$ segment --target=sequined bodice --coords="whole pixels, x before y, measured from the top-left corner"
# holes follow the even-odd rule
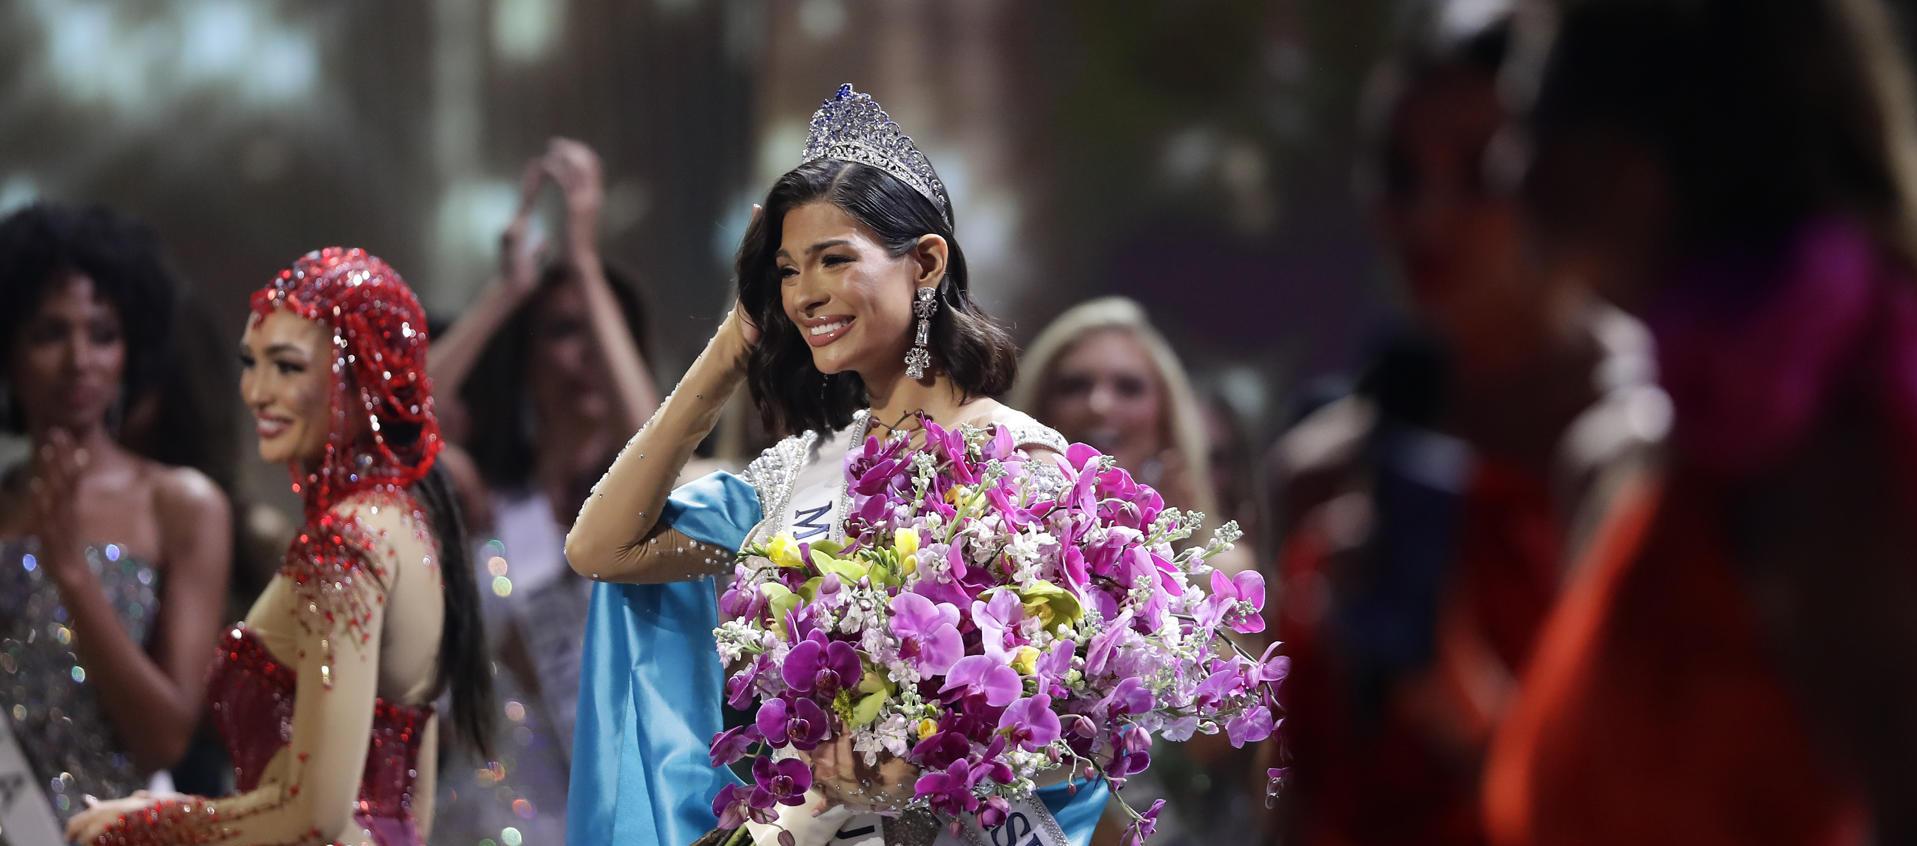
[[[207,688],[210,708],[235,769],[236,787],[241,793],[256,788],[274,756],[291,741],[297,672],[274,658],[253,632],[238,624],[220,637],[218,657]],[[431,706],[399,706],[377,699],[365,766],[360,786],[357,815],[363,825],[372,820],[409,821],[420,746],[433,711]]]
[[[81,809],[83,795],[122,796],[145,786],[144,780],[105,714],[84,666],[78,660],[69,616],[40,558],[38,541],[30,538],[0,541],[0,704],[14,736],[46,792],[53,811],[63,818]],[[86,558],[121,625],[135,643],[145,643],[158,607],[158,577],[154,567],[125,553],[120,546],[109,544],[88,548]]]

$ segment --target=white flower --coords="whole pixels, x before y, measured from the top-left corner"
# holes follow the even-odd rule
[[[729,664],[738,661],[749,651],[755,651],[760,643],[760,636],[763,632],[750,622],[736,619],[726,622],[714,630],[714,634],[718,652],[723,661]]]
[[[874,723],[868,730],[871,739],[878,747],[896,756],[904,757],[908,751],[907,747],[909,724],[902,714],[892,713]],[[868,765],[876,765],[876,756],[868,752]],[[863,747],[855,746],[856,751],[868,751]]]

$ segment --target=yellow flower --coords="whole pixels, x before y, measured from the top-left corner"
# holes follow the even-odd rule
[[[798,542],[788,533],[781,533],[773,538],[767,545],[766,550],[767,557],[777,566],[796,569],[804,567],[804,563],[799,554]]]
[[[917,726],[920,741],[928,739],[938,731],[938,725],[935,721],[928,719],[922,719]]]
[[[1035,675],[1037,661],[1041,653],[1034,647],[1027,645],[1019,647],[1011,662],[1012,667],[1022,676],[1030,676]]]
[[[920,547],[920,539],[916,530],[911,528],[901,528],[895,534],[895,548],[901,559],[907,559],[912,557]]]

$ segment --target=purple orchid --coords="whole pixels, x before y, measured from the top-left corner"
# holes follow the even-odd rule
[[[712,810],[718,818],[718,827],[725,829],[736,829],[749,819],[762,824],[772,824],[777,818],[769,803],[761,808],[751,804],[753,788],[737,784],[729,784],[724,787],[713,800]]]
[[[804,805],[804,795],[811,786],[813,778],[810,768],[801,760],[790,758],[777,761],[762,757],[755,761],[752,770],[754,782],[749,803],[753,808],[770,808],[774,803],[792,806]]]
[[[945,674],[964,654],[963,642],[957,627],[960,617],[958,607],[947,603],[936,603],[916,593],[905,592],[895,597],[891,603],[893,632],[900,638],[899,649],[901,658],[912,661],[920,673],[925,676]]]
[[[964,657],[954,664],[946,676],[946,683],[940,690],[941,694],[957,694],[956,698],[979,696],[991,707],[1004,707],[1017,699],[1022,689],[1022,681],[1017,672],[999,660],[982,655]]]
[[[919,778],[914,785],[915,795],[928,800],[933,809],[952,815],[976,811],[981,801],[972,793],[972,787],[975,782],[970,764],[963,760],[954,761],[944,769],[927,773]]]
[[[728,765],[745,757],[753,745],[762,740],[763,736],[755,724],[730,729],[716,735],[710,747],[710,758],[713,766],[718,767]]]
[[[954,581],[934,580],[922,580],[911,588],[911,592],[922,596],[936,604],[948,604],[955,609],[968,607],[972,596],[960,585]]]
[[[743,670],[727,678],[725,682],[726,701],[731,707],[741,710],[747,709],[756,696],[755,677],[749,670]]]
[[[722,614],[731,619],[756,619],[763,611],[766,605],[766,600],[762,592],[755,587],[741,580],[736,579],[721,597],[719,607]]]
[[[1009,589],[1002,589],[994,592],[989,602],[972,601],[972,619],[980,634],[982,647],[986,656],[998,661],[1007,661],[1021,644],[1018,632],[1019,624],[1024,618],[1023,606],[1015,592]]]
[[[1058,715],[1051,710],[1052,701],[1051,696],[1042,694],[1018,700],[1008,707],[1000,718],[998,729],[1012,744],[1029,751],[1043,748],[1058,738],[1061,732],[1061,725]]]
[[[1226,726],[1228,737],[1233,747],[1242,747],[1247,744],[1262,741],[1270,737],[1274,730],[1273,717],[1270,709],[1262,704],[1253,704],[1246,711],[1230,720]]]
[[[1007,739],[1002,736],[995,736],[983,752],[973,764],[971,779],[975,784],[980,781],[990,781],[1000,785],[1010,784],[1015,778],[1015,773],[1001,756],[1007,747]]]
[[[1149,712],[1154,704],[1154,696],[1142,679],[1133,676],[1123,678],[1110,693],[1099,702],[1097,710],[1111,719],[1129,715],[1139,715]]]
[[[1224,667],[1210,674],[1196,689],[1193,701],[1193,706],[1200,709],[1215,708],[1242,689],[1244,682],[1244,671],[1236,665],[1220,662]]]
[[[1174,742],[1187,742],[1196,734],[1200,724],[1198,718],[1194,716],[1187,715],[1169,720],[1161,730],[1161,735],[1164,739]]]
[[[1103,673],[1120,641],[1129,635],[1133,612],[1128,608],[1122,612],[1098,635],[1093,638],[1088,646],[1086,660],[1086,674],[1091,675],[1098,675]]]
[[[1129,725],[1115,732],[1110,759],[1106,766],[1106,775],[1113,779],[1121,779],[1148,769],[1151,760],[1149,752],[1152,742],[1151,735],[1139,726]]]
[[[1282,644],[1274,643],[1269,645],[1258,661],[1254,669],[1247,673],[1247,680],[1253,684],[1278,684],[1288,677],[1291,662],[1289,656],[1277,654]]]
[[[1089,569],[1082,549],[1074,544],[1069,544],[1064,547],[1060,561],[1061,571],[1069,588],[1082,589],[1089,585]]]
[[[831,737],[831,722],[829,716],[818,703],[809,698],[788,699],[776,698],[764,702],[755,717],[755,726],[765,741],[775,747],[790,745],[801,750],[810,750]]]
[[[1211,591],[1199,615],[1200,622],[1210,627],[1222,622],[1234,631],[1241,633],[1255,633],[1264,631],[1265,623],[1262,614],[1265,602],[1265,584],[1263,575],[1255,570],[1248,570],[1228,578],[1222,571],[1214,570],[1211,577]]]
[[[1004,824],[1010,812],[1010,803],[1001,796],[991,796],[985,800],[983,807],[978,812],[979,823],[984,828],[989,830]]]
[[[914,761],[929,770],[943,769],[954,761],[964,760],[971,754],[972,746],[969,737],[963,732],[952,730],[938,731],[913,746],[912,753]]]
[[[1155,832],[1158,817],[1165,804],[1165,800],[1161,798],[1157,800],[1128,827],[1125,833],[1125,846],[1142,846]]]
[[[828,697],[847,687],[857,684],[864,674],[855,647],[842,641],[831,640],[821,631],[814,631],[808,638],[792,647],[781,669],[781,677],[792,690],[801,694],[810,695],[816,692]]]
[[[1036,663],[1036,675],[1039,691],[1050,694],[1057,698],[1063,698],[1069,694],[1064,685],[1065,679],[1070,672],[1075,651],[1075,644],[1067,640],[1061,640],[1049,651],[1041,654]]]

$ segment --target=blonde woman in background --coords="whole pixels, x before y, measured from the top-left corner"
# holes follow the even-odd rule
[[[1072,441],[1087,443],[1117,458],[1138,480],[1157,489],[1169,505],[1206,513],[1210,527],[1241,516],[1219,512],[1220,496],[1210,472],[1210,445],[1204,410],[1179,359],[1136,302],[1122,296],[1093,299],[1069,309],[1039,333],[1023,357],[1010,404],[1027,410]],[[1129,780],[1123,791],[1133,803],[1167,800],[1153,842],[1159,846],[1229,842],[1253,829],[1261,794],[1248,780],[1256,750],[1233,750],[1219,738],[1198,736],[1188,743],[1157,746],[1151,769]],[[1258,558],[1242,540],[1237,548],[1212,560],[1213,565],[1231,574],[1253,567]],[[1124,821],[1108,813],[1093,845],[1117,844]]]
[[[1134,300],[1117,296],[1094,299],[1072,307],[1041,331],[1021,359],[1021,375],[1010,397],[1015,407],[1032,408],[1037,417],[1072,440],[1087,443],[1113,456],[1140,481],[1156,488],[1170,505],[1204,512],[1213,526],[1241,516],[1219,512],[1220,498],[1209,468],[1210,447],[1204,409],[1179,358]],[[1243,543],[1213,564],[1233,572],[1251,567],[1256,558]]]

